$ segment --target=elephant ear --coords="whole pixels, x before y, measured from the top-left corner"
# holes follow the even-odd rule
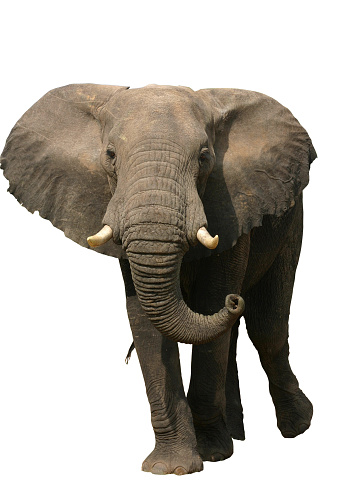
[[[308,183],[310,163],[316,158],[316,153],[307,133],[293,116],[290,111],[273,99],[260,93],[233,89],[207,89],[197,92],[214,107],[216,129],[215,140],[216,165],[209,177],[203,199],[210,233],[220,235],[219,247],[213,252],[218,253],[233,246],[241,234],[247,234],[254,227],[260,226],[265,215],[281,216],[293,206],[296,199]]]
[[[91,84],[75,84],[50,91],[28,110],[17,123],[8,137],[1,159],[1,167],[10,183],[9,190],[30,212],[38,211],[42,217],[48,219],[68,237],[84,247],[89,247],[86,238],[100,229],[103,217],[111,197],[107,176],[100,163],[100,153],[102,145],[99,115],[106,103],[119,91],[128,87],[95,85]],[[111,241],[98,249],[104,254],[120,257],[122,249]]]

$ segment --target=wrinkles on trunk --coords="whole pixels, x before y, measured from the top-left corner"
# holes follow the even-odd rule
[[[200,344],[208,342],[216,338],[232,326],[237,319],[242,314],[244,306],[243,301],[239,296],[227,296],[226,306],[216,314],[207,316],[193,312],[185,303],[181,294],[179,277],[181,258],[178,253],[155,257],[148,254],[142,254],[128,252],[132,275],[135,288],[142,307],[155,327],[163,334],[178,342]],[[155,259],[159,260],[158,264]]]
[[[186,155],[179,146],[159,141],[151,141],[133,149],[128,160],[128,165],[121,168],[116,192],[106,213],[106,223],[119,232],[121,241],[129,260],[134,286],[142,307],[154,326],[162,333],[175,341],[194,344],[205,343],[214,339],[231,327],[244,310],[244,303],[240,296],[227,295],[225,307],[214,315],[206,316],[191,311],[183,299],[180,286],[180,268],[183,256],[196,241],[196,235],[199,228],[208,225],[201,201],[197,193],[194,175],[190,172]]]

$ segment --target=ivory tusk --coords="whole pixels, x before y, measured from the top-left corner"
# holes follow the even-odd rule
[[[201,244],[202,244],[209,249],[214,249],[218,246],[219,238],[217,234],[215,237],[212,237],[206,229],[205,227],[201,227],[198,231],[197,234],[197,238]]]
[[[87,238],[87,242],[91,247],[95,247],[100,246],[104,244],[112,238],[113,234],[113,232],[110,226],[106,225],[104,225],[104,227],[96,234]]]

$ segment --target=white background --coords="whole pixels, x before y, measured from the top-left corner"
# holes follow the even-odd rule
[[[235,456],[221,463],[206,463],[203,473],[186,476],[154,476],[140,471],[142,461],[152,449],[154,440],[142,377],[135,352],[128,367],[123,361],[132,340],[126,316],[123,286],[117,260],[80,248],[38,215],[30,215],[7,191],[7,181],[0,177],[0,253],[1,286],[0,303],[0,490],[5,491],[33,490],[60,491],[135,489],[190,488],[212,489],[227,482],[230,489],[243,490],[350,489],[349,458],[350,427],[349,304],[349,232],[350,212],[349,95],[350,79],[347,74],[350,40],[345,1],[243,2],[222,1],[132,2],[41,2],[5,2],[1,9],[1,101],[0,138],[1,146],[18,118],[48,90],[62,85],[87,82],[137,87],[152,83],[190,86],[194,89],[213,87],[236,87],[264,92],[288,107],[308,131],[320,158],[312,165],[310,184],[305,193],[305,228],[303,248],[295,286],[290,324],[291,364],[315,410],[310,430],[293,440],[283,439],[278,431],[266,379],[243,325],[240,332],[238,361],[247,441],[235,443]],[[181,351],[185,385],[189,378],[190,349],[184,346]]]

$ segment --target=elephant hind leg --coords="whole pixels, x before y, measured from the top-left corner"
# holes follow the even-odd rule
[[[295,275],[300,249],[302,232],[301,221],[289,240],[285,245],[264,277],[252,288],[248,291],[245,297],[246,307],[244,315],[249,336],[258,351],[261,363],[268,377],[270,393],[275,407],[278,427],[284,437],[294,437],[302,433],[309,427],[313,412],[312,404],[301,390],[297,379],[292,371],[289,363],[288,326],[289,313]]]

